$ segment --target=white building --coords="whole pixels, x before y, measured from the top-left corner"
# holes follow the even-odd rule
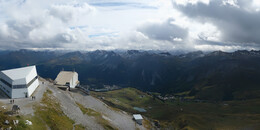
[[[31,96],[32,94],[39,85],[38,76],[37,77],[36,67],[34,66],[27,66],[29,67],[15,68],[17,69],[4,70],[0,72],[0,89],[4,91],[10,98],[22,98]]]
[[[140,114],[133,114],[133,118],[138,124],[142,125],[143,118],[142,117]]]
[[[79,85],[78,77],[78,73],[73,71],[61,71],[58,75],[55,80],[55,82],[57,85],[68,86],[70,88],[74,88],[78,85]]]

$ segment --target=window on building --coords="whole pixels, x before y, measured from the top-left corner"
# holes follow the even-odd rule
[[[7,86],[11,88],[12,88],[12,85],[3,79],[0,78],[0,81]]]
[[[23,88],[27,88],[27,86],[25,85],[13,85],[13,88],[16,89]]]
[[[38,76],[37,76],[31,80],[27,85],[28,88],[33,82],[34,84],[34,81],[38,79]]]
[[[33,83],[34,83],[35,80],[38,79],[38,76],[37,76],[31,80],[28,84],[18,85],[13,85],[12,89],[13,88],[14,89],[27,88]]]

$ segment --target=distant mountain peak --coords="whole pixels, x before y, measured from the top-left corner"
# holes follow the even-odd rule
[[[127,54],[133,55],[131,54],[136,54],[141,53],[137,50],[127,50]]]

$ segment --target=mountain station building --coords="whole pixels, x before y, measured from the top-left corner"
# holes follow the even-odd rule
[[[38,77],[37,75],[36,66],[27,66],[29,67],[15,68],[17,69],[4,70],[0,72],[0,89],[7,95],[11,98],[25,98],[30,97],[39,85]]]
[[[63,86],[67,86],[70,88],[68,89],[73,88],[74,88],[78,85],[79,85],[78,77],[78,73],[74,71],[61,71],[58,75],[55,80],[55,84],[58,85]]]

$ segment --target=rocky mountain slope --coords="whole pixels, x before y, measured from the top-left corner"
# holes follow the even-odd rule
[[[238,51],[230,53],[218,51],[208,53],[200,52],[200,51],[177,55],[172,53],[166,52],[141,51],[135,50],[123,51],[119,52],[98,50],[91,52],[71,52],[67,53],[47,51],[39,52],[24,50],[0,53],[0,68],[4,69],[23,66],[27,65],[36,64],[38,73],[42,76],[46,78],[48,77],[54,79],[60,70],[74,70],[78,72],[81,84],[86,84],[95,87],[102,87],[103,84],[114,85],[118,85],[122,87],[129,86],[137,88],[144,91],[152,91],[159,92],[163,94],[173,94],[182,92],[186,92],[186,95],[193,96],[198,99],[211,100],[237,100],[259,98],[260,88],[260,51]]]

